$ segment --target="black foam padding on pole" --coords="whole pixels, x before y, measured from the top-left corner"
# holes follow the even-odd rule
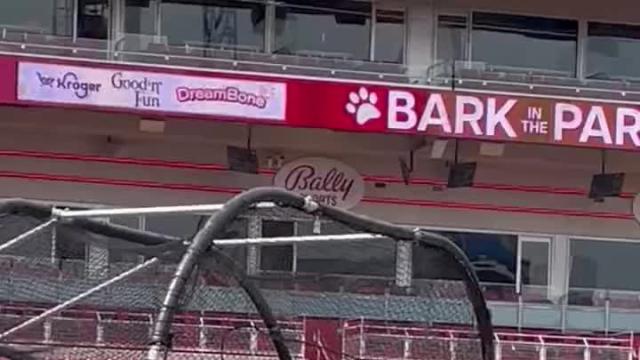
[[[175,273],[153,331],[152,343],[164,346],[169,345],[169,333],[172,320],[178,305],[179,298],[184,290],[186,282],[200,258],[212,244],[213,240],[223,234],[226,226],[234,221],[243,211],[260,202],[274,202],[280,206],[293,208],[317,215],[322,215],[360,231],[379,234],[398,240],[418,242],[421,246],[440,249],[450,256],[460,267],[467,293],[474,310],[480,333],[483,360],[490,360],[494,359],[493,330],[489,312],[479,282],[467,257],[455,244],[445,237],[418,229],[414,230],[346,211],[309,202],[299,195],[279,188],[267,187],[249,190],[236,196],[226,203],[221,210],[215,213],[197,234],[187,250]],[[271,336],[281,360],[290,360],[291,356],[282,339],[277,336]],[[268,304],[256,303],[256,306],[263,307],[271,314]],[[272,319],[263,319],[271,332]],[[277,326],[273,328],[274,333],[279,334]],[[257,301],[264,301],[261,296]]]

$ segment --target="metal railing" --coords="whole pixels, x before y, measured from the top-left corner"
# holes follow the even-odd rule
[[[27,54],[120,62],[143,63],[173,66],[258,72],[359,80],[430,85],[455,90],[485,90],[524,93],[538,95],[576,96],[594,98],[625,100],[631,101],[640,99],[640,80],[631,78],[597,78],[577,79],[571,74],[552,70],[499,66],[480,62],[462,61],[439,62],[425,69],[413,69],[401,64],[373,62],[346,58],[319,51],[303,51],[291,54],[266,53],[253,46],[230,44],[212,44],[186,43],[181,46],[168,45],[165,37],[130,34],[120,34],[116,41],[55,36],[36,31],[0,25],[0,52],[12,54]]]
[[[423,359],[421,352],[427,346],[430,350],[431,358],[441,360],[468,359],[467,353],[473,351],[473,346],[469,346],[478,335],[467,329],[427,328],[405,324],[381,324],[360,319],[344,321],[342,332],[347,353],[358,353],[362,359]],[[634,335],[629,333],[612,336],[580,336],[547,334],[542,332],[503,332],[495,332],[496,360],[545,360],[575,359],[592,360],[597,359],[620,360],[631,360],[638,357]]]
[[[138,352],[144,350],[153,315],[148,313],[102,311],[98,310],[70,310],[27,332],[17,334],[7,341],[17,345],[41,345],[51,349],[52,353],[67,355],[68,360],[80,359],[77,348],[98,349],[105,354],[120,354],[124,352]],[[429,327],[417,326],[407,323],[385,323],[355,319],[343,321],[338,331],[342,336],[342,349],[331,350],[364,359],[396,359],[400,360],[423,359],[425,350],[431,358],[441,360],[464,359],[466,354],[474,350],[472,345],[477,334],[466,328]],[[173,355],[195,354],[216,356],[222,353],[241,357],[248,356],[255,358],[272,358],[276,355],[265,340],[264,328],[258,319],[225,315],[183,314],[176,317]],[[630,333],[607,336],[589,336],[557,335],[540,332],[499,331],[495,333],[497,360],[537,360],[584,359],[631,360],[637,357],[634,335]],[[291,349],[297,359],[304,359],[304,345],[313,341],[304,337],[305,318],[281,320],[279,323],[291,343]],[[0,323],[2,327],[38,313],[45,309],[31,307],[4,305],[0,307]]]

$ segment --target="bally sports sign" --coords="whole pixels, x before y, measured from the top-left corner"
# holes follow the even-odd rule
[[[351,208],[358,204],[364,195],[364,182],[359,173],[352,168],[338,161],[325,158],[303,158],[288,163],[282,167],[274,177],[274,185],[295,192],[304,196],[311,196],[315,201],[327,205],[347,209]]]

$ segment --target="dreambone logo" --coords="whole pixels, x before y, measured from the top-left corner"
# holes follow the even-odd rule
[[[349,92],[349,100],[345,107],[347,112],[353,116],[354,116],[358,125],[364,125],[370,121],[380,117],[381,113],[377,107],[378,97],[374,92],[369,92],[365,87],[361,87],[358,92]]]

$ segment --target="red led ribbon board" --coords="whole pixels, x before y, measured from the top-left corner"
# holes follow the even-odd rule
[[[354,132],[423,135],[502,142],[516,142],[633,150],[640,148],[640,108],[638,104],[566,98],[538,97],[516,94],[498,95],[422,87],[398,86],[315,79],[291,78],[234,73],[221,73],[107,64],[0,58],[0,72],[4,80],[0,90],[0,101],[6,104],[15,104],[89,109],[217,121],[247,122],[290,127],[315,128]]]

